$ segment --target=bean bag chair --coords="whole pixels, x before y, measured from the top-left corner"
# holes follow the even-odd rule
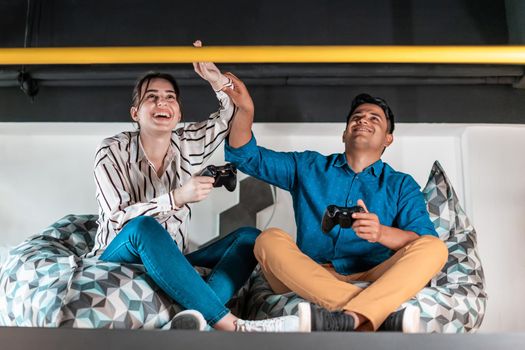
[[[423,191],[429,213],[440,238],[446,243],[449,251],[448,261],[441,272],[437,274],[423,290],[399,308],[404,308],[408,303],[419,307],[421,311],[421,332],[453,333],[474,332],[480,327],[485,311],[487,298],[483,270],[477,251],[477,243],[476,232],[460,205],[456,194],[441,165],[436,161],[431,170],[428,181]],[[244,292],[243,317],[250,319],[261,319],[297,313],[297,304],[304,300],[293,293],[275,295],[260,272],[251,279],[249,287]],[[365,289],[369,282],[351,282]]]
[[[0,271],[0,326],[74,327],[79,328],[170,328],[170,321],[181,308],[176,304],[149,278],[142,264],[121,264],[101,261],[95,258],[81,258],[92,248],[97,227],[97,215],[68,215],[55,223],[40,234],[32,237],[11,251],[10,255]]]

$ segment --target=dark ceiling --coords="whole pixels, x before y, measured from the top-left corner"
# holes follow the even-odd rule
[[[451,0],[429,1],[419,0],[274,1],[252,1],[194,2],[129,0],[125,1],[37,0],[0,0],[0,47],[42,47],[188,45],[198,37],[209,45],[501,45],[525,43],[525,2],[517,0]],[[231,64],[220,66],[224,70],[230,70],[245,80],[254,98],[258,121],[280,122],[323,121],[343,121],[352,96],[364,90],[384,97],[391,103],[400,122],[476,122],[525,123],[525,92],[522,88],[523,66],[451,65],[336,64]],[[216,103],[210,89],[198,79],[191,66],[187,65],[99,65],[77,66],[0,66],[0,121],[127,121],[131,89],[135,78],[145,71],[154,69],[173,73],[180,82],[187,120],[200,120],[215,108]],[[38,92],[32,100],[20,90],[18,78],[23,70],[38,88]]]

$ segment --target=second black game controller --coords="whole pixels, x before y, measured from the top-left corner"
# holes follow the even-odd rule
[[[364,213],[365,211],[361,206],[345,207],[341,207],[334,205],[329,205],[326,210],[323,216],[322,223],[322,231],[327,234],[334,226],[338,225],[342,228],[350,228],[355,220],[351,217],[353,213]]]

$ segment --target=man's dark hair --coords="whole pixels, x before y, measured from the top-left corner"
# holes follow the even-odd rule
[[[148,72],[137,80],[132,93],[132,106],[139,108],[143,101],[145,93],[141,91],[147,91],[151,80],[159,78],[159,79],[163,79],[171,83],[175,92],[177,101],[180,108],[182,108],[180,98],[180,90],[176,81],[174,77],[168,73],[152,72]],[[143,89],[144,84],[145,88]]]
[[[378,97],[374,97],[370,95],[365,93],[361,93],[354,98],[352,102],[350,111],[347,117],[347,125],[353,113],[360,105],[365,104],[373,104],[378,106],[384,111],[389,127],[389,133],[392,134],[395,128],[394,115],[392,111],[385,100]]]

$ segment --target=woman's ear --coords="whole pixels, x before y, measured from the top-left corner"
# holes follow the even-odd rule
[[[131,117],[134,121],[138,122],[139,119],[137,114],[138,110],[137,108],[133,106],[133,107],[130,108],[130,113]]]

